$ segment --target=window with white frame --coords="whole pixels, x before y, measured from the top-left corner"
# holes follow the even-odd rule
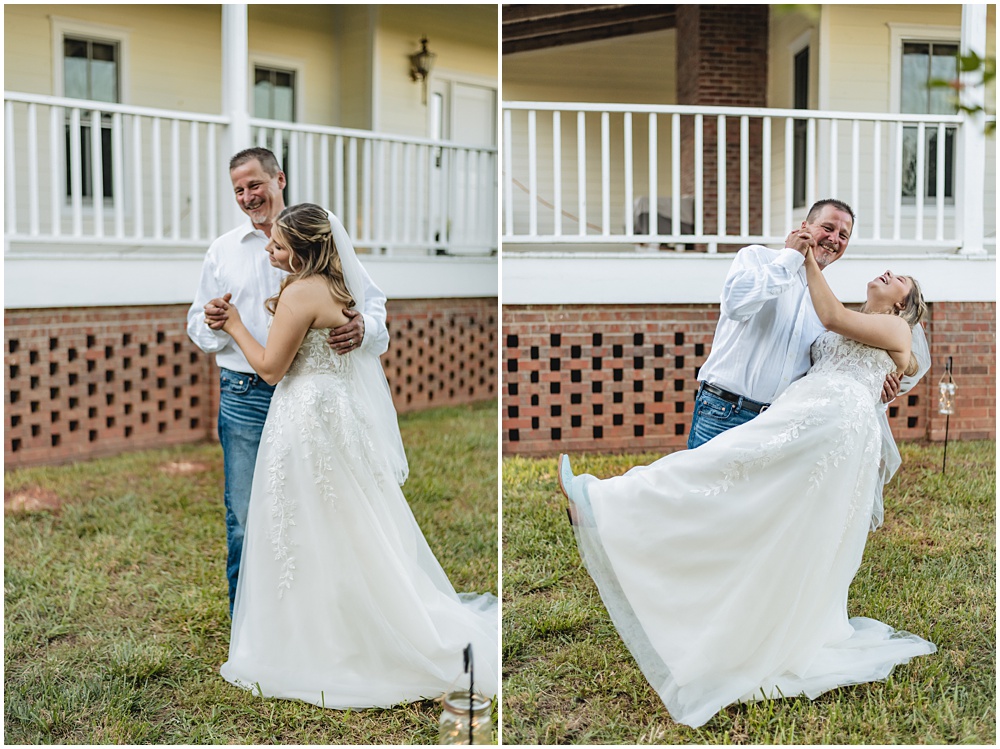
[[[288,122],[296,122],[296,74],[294,70],[280,69],[264,65],[254,64],[253,108],[255,117]],[[284,139],[282,146],[281,153],[276,155],[283,170],[288,178],[290,166],[288,162],[289,150],[288,140]],[[289,189],[287,183],[283,192],[286,203],[289,199]]]
[[[804,119],[795,119],[793,125],[793,207],[805,207],[807,190],[806,181],[807,141],[808,121]],[[793,56],[793,109],[809,109],[809,47],[805,46]]]
[[[261,118],[291,122],[295,122],[295,71],[278,69],[259,65],[255,65],[254,74],[254,116]]]
[[[65,34],[62,39],[62,61],[63,93],[66,97],[117,104],[120,100],[120,49],[117,41],[102,40],[74,34]],[[111,115],[103,115],[101,120],[100,153],[93,154],[90,120],[83,121],[75,135],[79,140],[81,160],[81,193],[84,199],[93,200],[93,169],[101,168],[104,199],[114,195],[111,138]],[[72,139],[74,135],[69,113],[67,113],[66,134],[66,195],[71,196],[72,176]]]
[[[900,83],[900,112],[915,114],[956,114],[953,92],[948,89],[931,87],[930,82],[934,80],[950,80],[958,77],[957,58],[959,44],[949,41],[929,41],[903,40],[901,52]],[[904,128],[903,143],[903,164],[902,197],[915,201],[918,192],[923,200],[937,199],[938,167],[938,148],[944,147],[944,198],[950,201],[954,199],[955,171],[955,127],[946,127],[943,145],[939,141],[937,127],[926,127],[924,133],[924,165],[923,184],[918,186],[917,163],[918,130],[915,126]]]

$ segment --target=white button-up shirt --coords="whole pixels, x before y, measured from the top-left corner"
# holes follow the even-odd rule
[[[192,341],[206,353],[215,353],[218,367],[251,374],[254,370],[228,333],[211,330],[205,323],[204,305],[213,299],[230,292],[243,322],[253,337],[262,345],[266,345],[270,315],[264,307],[265,301],[277,293],[286,272],[272,266],[265,248],[269,240],[266,234],[248,221],[218,238],[209,247],[203,265],[198,289],[187,316],[187,332]],[[374,284],[362,267],[366,287],[364,316],[365,332],[361,346],[379,356],[387,350],[389,341],[386,325],[385,296]],[[331,221],[338,220],[331,213]]]
[[[773,250],[760,245],[750,245],[737,253],[727,276],[721,297],[720,316],[710,354],[699,373],[699,380],[759,402],[770,403],[792,382],[805,374],[811,365],[810,348],[813,341],[825,330],[813,307],[806,281],[803,256],[793,249]]]

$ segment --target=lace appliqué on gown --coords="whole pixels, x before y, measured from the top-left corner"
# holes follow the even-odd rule
[[[270,536],[275,559],[280,565],[278,598],[292,586],[296,561],[291,549],[298,544],[292,537],[292,529],[295,525],[295,498],[288,495],[285,463],[293,442],[315,469],[314,480],[318,495],[335,507],[338,498],[335,490],[337,465],[330,447],[330,439],[345,454],[350,456],[381,489],[386,479],[385,468],[375,458],[375,448],[369,436],[371,427],[367,416],[351,395],[352,353],[338,355],[331,350],[326,341],[328,330],[310,330],[288,371],[277,387],[271,401],[270,411],[275,416],[267,422],[261,441],[269,447],[268,480],[272,522]]]
[[[339,356],[326,345],[327,331],[309,331],[288,372],[274,392],[257,457],[236,594],[228,661],[219,670],[225,679],[260,696],[302,700],[328,708],[386,707],[442,694],[461,672],[463,648],[474,643],[477,683],[491,696],[497,689],[498,600],[493,595],[457,594],[427,543],[396,480],[395,458],[377,446],[395,443],[378,430],[379,417],[360,379],[378,365],[359,350]]]
[[[624,642],[676,721],[701,726],[723,707],[734,702],[803,694],[811,698],[840,686],[884,679],[894,666],[935,650],[934,644],[863,617],[848,619],[845,603],[865,545],[878,474],[881,435],[877,417],[884,378],[896,365],[885,352],[826,331],[813,343],[811,372],[787,388],[768,409],[747,424],[728,430],[697,449],[677,452],[611,479],[584,478],[580,512],[589,521],[574,528],[581,555]]]

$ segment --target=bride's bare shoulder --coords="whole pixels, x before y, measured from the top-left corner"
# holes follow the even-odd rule
[[[345,323],[349,320],[343,313],[343,307],[347,307],[348,299],[340,299],[327,279],[317,275],[295,280],[287,285],[282,294],[282,298],[287,297],[289,303],[308,306],[314,318],[313,327],[336,327]]]

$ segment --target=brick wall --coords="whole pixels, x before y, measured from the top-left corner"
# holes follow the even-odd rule
[[[619,305],[603,307],[556,305],[503,307],[503,407],[502,442],[504,454],[549,455],[564,451],[618,452],[628,450],[666,453],[686,446],[699,370],[708,355],[718,316],[718,305]],[[890,423],[897,439],[944,439],[944,417],[937,414],[937,384],[948,352],[955,356],[955,376],[959,386],[957,412],[950,422],[950,439],[995,438],[994,303],[940,303],[933,305],[926,326],[932,341],[932,371],[911,391],[890,406]]]
[[[941,442],[945,435],[945,416],[938,413],[939,381],[943,377],[945,362],[949,356],[953,357],[953,377],[957,386],[955,413],[950,419],[948,439],[993,439],[996,435],[996,315],[995,304],[960,302],[942,302],[934,304],[934,322],[930,329],[933,368],[927,377],[929,394],[930,419],[929,438]]]
[[[677,104],[760,107],[767,107],[768,5],[691,5],[677,5]],[[718,135],[716,118],[707,116],[704,121],[703,162],[704,227],[706,233],[716,233],[718,224]],[[738,119],[727,118],[725,137],[726,199],[726,227],[729,234],[740,233],[740,132]],[[757,118],[749,122],[748,200],[750,205],[759,205],[762,198],[762,122]],[[692,117],[683,117],[681,129],[681,152],[691,156],[682,164],[681,183],[683,195],[693,195],[695,187],[694,158],[694,122]],[[750,210],[748,231],[756,235],[762,231],[760,211]]]
[[[113,454],[126,450],[196,441],[213,437],[218,403],[217,371],[213,357],[204,354],[192,344],[185,333],[186,304],[143,308],[90,308],[5,311],[5,414],[4,450],[6,467],[54,463]],[[494,298],[451,300],[390,300],[387,307],[392,344],[383,362],[399,412],[496,398],[497,302]]]

